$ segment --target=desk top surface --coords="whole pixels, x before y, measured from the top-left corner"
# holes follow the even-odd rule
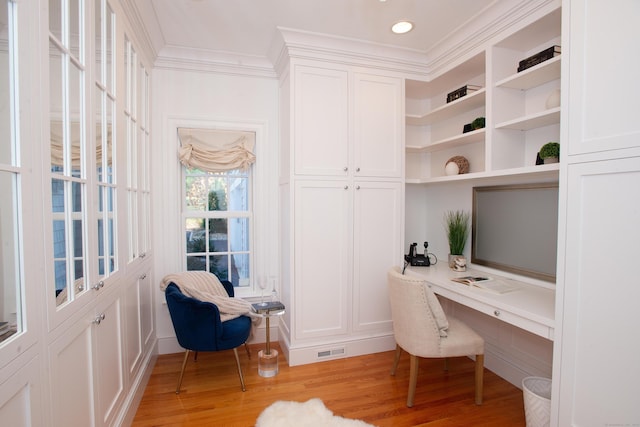
[[[503,310],[527,321],[523,322],[504,320],[515,325],[541,335],[548,335],[539,332],[539,328],[526,326],[529,321],[549,329],[548,337],[552,339],[555,322],[555,290],[550,289],[478,270],[472,269],[462,272],[452,271],[446,264],[427,267],[407,267],[406,274],[427,280],[435,293],[464,305],[489,313]],[[515,290],[499,294],[473,286],[455,282],[450,279],[464,276],[483,276],[506,283]]]

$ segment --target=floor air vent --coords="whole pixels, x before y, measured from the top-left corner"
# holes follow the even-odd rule
[[[346,352],[344,348],[337,348],[335,349],[319,351],[316,356],[319,358],[324,358],[338,355],[342,355]]]

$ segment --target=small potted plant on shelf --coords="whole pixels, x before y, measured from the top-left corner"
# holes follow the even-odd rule
[[[539,152],[539,157],[543,160],[543,164],[556,163],[559,161],[559,156],[560,146],[558,142],[548,142],[542,146]]]
[[[466,271],[466,259],[463,254],[466,243],[469,233],[469,222],[470,216],[468,212],[458,210],[456,211],[447,211],[444,216],[445,228],[450,249],[449,258],[449,267],[457,271]]]
[[[481,129],[485,127],[485,117],[477,117],[472,121],[471,125],[473,129],[474,130]]]

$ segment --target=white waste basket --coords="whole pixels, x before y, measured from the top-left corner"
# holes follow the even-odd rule
[[[529,427],[548,427],[550,423],[551,385],[551,380],[546,378],[538,377],[527,377],[522,380],[526,426]]]

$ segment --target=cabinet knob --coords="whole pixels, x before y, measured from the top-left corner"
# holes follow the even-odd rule
[[[360,189],[360,185],[357,185],[356,188],[358,191]]]
[[[498,310],[494,310],[494,314],[497,318],[498,317],[501,315],[501,312]]]
[[[93,289],[97,291],[104,287],[104,281],[100,280],[96,285],[92,286],[92,290]]]
[[[348,190],[349,186],[347,185],[345,185],[344,188],[346,190]]]
[[[93,323],[99,325],[105,318],[106,317],[104,313],[103,313],[99,315],[93,320]]]
[[[360,167],[357,167],[356,170],[356,172],[360,172]]]
[[[348,167],[345,166],[343,169],[344,172],[347,172],[348,171]]]
[[[147,276],[146,274],[147,273],[143,274],[140,276],[140,280],[144,280]]]

